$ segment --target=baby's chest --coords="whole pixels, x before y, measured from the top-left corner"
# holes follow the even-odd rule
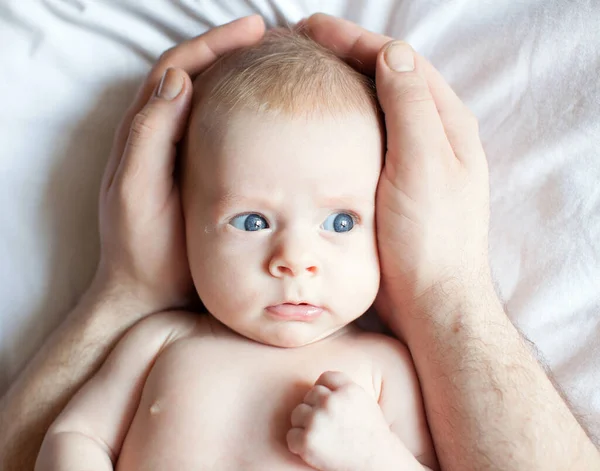
[[[378,394],[374,387],[372,362],[359,352],[346,351],[343,346],[333,349],[318,348],[291,350],[264,348],[256,348],[224,342],[184,342],[172,347],[158,358],[145,384],[141,400],[127,440],[137,442],[136,447],[152,447],[152,452],[160,456],[162,446],[171,456],[175,448],[179,451],[178,455],[191,458],[195,451],[199,453],[198,458],[205,465],[209,454],[214,455],[209,459],[216,464],[228,459],[237,460],[230,469],[240,466],[239,459],[268,463],[270,457],[277,463],[286,462],[291,468],[305,469],[295,456],[287,452],[286,435],[291,426],[290,417],[293,409],[300,403],[322,373],[329,370],[342,371],[371,394],[376,402]],[[253,469],[248,463],[243,469]],[[222,463],[220,470],[229,468]]]
[[[240,418],[258,416],[265,421],[269,416],[276,418],[278,413],[289,412],[300,402],[321,374],[328,370],[342,371],[377,399],[378,393],[375,389],[373,378],[373,362],[363,354],[340,347],[327,349],[321,348],[288,350],[261,346],[254,348],[242,345],[215,342],[195,345],[192,341],[174,347],[159,358],[154,366],[146,384],[143,399],[151,406],[156,403],[155,412],[165,411],[169,408],[202,411],[203,416],[217,419],[232,415]]]

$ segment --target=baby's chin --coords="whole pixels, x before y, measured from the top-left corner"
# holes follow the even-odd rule
[[[265,345],[282,348],[296,348],[311,345],[324,339],[338,335],[346,328],[346,325],[324,326],[314,323],[302,321],[282,321],[260,326],[247,326],[247,328],[229,326],[229,328],[242,336]]]

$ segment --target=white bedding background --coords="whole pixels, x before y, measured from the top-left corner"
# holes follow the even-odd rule
[[[488,155],[491,179],[491,260],[499,290],[511,318],[538,347],[573,404],[600,437],[600,85],[600,3],[596,0],[446,0],[220,0],[1,0],[0,13],[0,394],[66,313],[90,280],[98,255],[96,194],[115,128],[143,76],[163,50],[210,27],[259,11],[270,25],[296,21],[312,12],[323,11],[353,20],[370,29],[405,39],[432,61],[480,119],[481,135]]]

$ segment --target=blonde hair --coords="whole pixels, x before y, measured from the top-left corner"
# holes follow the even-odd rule
[[[290,117],[309,117],[319,115],[334,115],[356,112],[375,117],[383,130],[382,118],[375,92],[374,80],[359,73],[334,54],[298,31],[280,29],[269,31],[259,44],[236,50],[219,58],[211,67],[194,79],[194,91],[191,117],[180,148],[180,155],[175,168],[176,177],[181,179],[183,199],[187,198],[189,182],[188,162],[195,161],[191,154],[195,152],[193,142],[203,141],[204,145],[219,142],[229,117],[236,111],[249,110],[258,113],[281,113]]]
[[[300,32],[282,29],[276,29],[268,32],[259,44],[239,49],[223,56],[205,72],[194,81],[194,93],[193,108],[205,125],[217,116],[227,116],[238,109],[248,109],[256,111],[279,112],[292,116],[299,116],[323,113],[335,114],[355,111],[368,114],[379,114],[373,81],[355,70],[329,50],[324,48]]]

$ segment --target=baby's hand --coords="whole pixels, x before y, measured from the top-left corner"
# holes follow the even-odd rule
[[[391,438],[395,439],[377,402],[360,386],[342,372],[329,371],[322,374],[305,397],[303,402],[294,409],[291,416],[292,428],[287,435],[288,448],[293,453],[298,455],[309,465],[321,471],[343,471],[377,469],[376,463],[382,459]]]

